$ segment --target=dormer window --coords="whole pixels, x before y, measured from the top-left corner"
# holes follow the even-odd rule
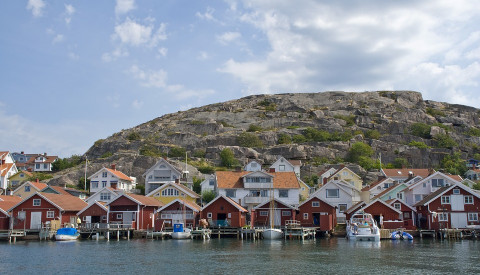
[[[458,189],[453,189],[453,194],[457,195],[460,194],[460,190]]]

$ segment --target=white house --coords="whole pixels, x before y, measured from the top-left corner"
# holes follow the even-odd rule
[[[361,189],[362,193],[362,197],[361,195],[363,201],[368,202],[374,197],[381,193],[385,190],[394,185],[394,180],[390,178],[381,177],[376,181],[367,186],[366,186]]]
[[[14,175],[18,172],[18,170],[11,155],[8,151],[3,151],[1,152],[0,153],[0,188],[4,190],[9,186],[9,178]]]
[[[205,192],[206,191],[215,191],[215,188],[216,178],[214,174],[210,175],[207,175],[203,181],[202,181],[200,185],[201,185],[201,193]]]
[[[436,172],[415,183],[408,186],[408,189],[405,189],[404,193],[405,195],[405,201],[408,205],[412,206],[419,202],[430,194],[436,191],[440,188],[445,186],[449,186],[455,183],[455,184],[459,183],[462,179],[457,176],[447,175],[440,172]]]
[[[261,171],[249,172],[251,171],[216,171],[216,189],[219,194],[230,198],[242,206],[247,207],[249,210],[260,204],[270,200],[272,190],[273,192],[273,197],[287,204],[294,206],[298,206],[299,202],[300,186],[297,176],[294,172],[281,172],[269,173]]]
[[[285,159],[282,155],[269,167],[272,171],[279,172],[294,172],[300,179],[300,175],[301,161],[299,160],[289,160]]]
[[[136,179],[133,177],[129,177],[120,171],[116,170],[115,164],[114,166],[113,164],[111,169],[103,167],[103,168],[96,172],[88,178],[90,181],[90,192],[95,193],[102,189],[106,187],[110,187],[114,189],[118,189],[123,190],[127,192],[131,192],[136,186]]]
[[[332,205],[337,207],[337,222],[345,222],[345,211],[355,204],[361,201],[360,195],[361,191],[351,184],[341,180],[331,180],[319,188],[316,192],[312,194],[310,198],[314,196]]]
[[[407,168],[397,169],[393,168],[389,169],[384,168],[386,169],[381,169],[383,176],[387,177],[399,182],[404,182],[409,180],[414,177],[419,176],[422,178],[426,178],[427,177],[435,172],[433,169],[413,169]]]
[[[319,184],[322,185],[327,183],[329,178],[336,173],[337,169],[333,167],[330,167],[330,168],[323,170],[317,174],[319,177]]]
[[[166,183],[170,182],[174,182],[178,179],[179,180],[182,176],[182,172],[177,169],[165,159],[160,159],[157,163],[147,170],[143,175],[145,179],[145,193],[147,194],[151,192]]]
[[[261,171],[262,169],[261,165],[258,161],[252,160],[244,166],[244,170],[246,171],[250,171],[252,172],[257,171]]]
[[[52,167],[53,163],[59,158],[56,156],[48,156],[47,153],[43,153],[45,154],[39,154],[31,156],[29,160],[25,163],[27,169],[31,169],[31,171],[38,172],[50,172],[52,171]]]
[[[104,187],[89,197],[85,200],[89,205],[97,201],[99,202],[103,202],[107,203],[113,200],[119,196],[125,193],[125,191],[120,189],[114,189],[110,187]]]
[[[480,169],[476,168],[471,168],[473,169],[469,169],[465,174],[465,177],[471,180],[476,181],[480,180]]]

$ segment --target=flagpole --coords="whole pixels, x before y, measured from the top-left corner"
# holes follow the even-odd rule
[[[86,156],[85,169],[84,184],[84,191],[86,191],[87,179],[87,166],[88,160]]]

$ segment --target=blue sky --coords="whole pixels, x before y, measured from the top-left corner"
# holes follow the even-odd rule
[[[381,90],[414,90],[422,92],[424,98],[479,107],[478,88],[480,77],[480,6],[477,1],[279,1],[275,0],[251,1],[230,0],[220,1],[119,0],[105,1],[20,0],[0,2],[0,150],[56,154],[64,157],[85,152],[96,140],[163,115],[197,106],[239,98],[250,94],[339,90],[354,92]]]

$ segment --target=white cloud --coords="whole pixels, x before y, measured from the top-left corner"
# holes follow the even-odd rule
[[[207,52],[201,51],[197,57],[198,60],[206,60],[210,58],[209,54]]]
[[[65,17],[65,21],[67,25],[70,24],[72,17],[76,10],[75,9],[72,5],[68,4],[65,4],[65,13],[64,11]]]
[[[156,32],[152,23],[149,19],[148,25],[144,25],[128,18],[121,24],[115,26],[115,30],[114,39],[118,39],[123,44],[133,46],[144,46],[153,47],[157,46],[159,41],[167,39],[166,30],[166,25],[161,23]]]
[[[132,102],[132,107],[135,109],[141,109],[143,107],[144,103],[143,101],[140,101],[136,99]]]
[[[219,42],[224,45],[225,45],[231,42],[240,38],[241,36],[242,35],[238,32],[227,32],[220,35],[216,36],[218,42]]]
[[[204,13],[196,12],[196,17],[203,20],[210,21],[214,22],[221,23],[218,19],[216,19],[213,15],[215,11],[215,9],[211,7],[207,7],[206,11]]]
[[[160,47],[157,51],[158,55],[157,53],[157,58],[164,57],[166,57],[168,52],[168,49],[163,47],[161,49]]]
[[[55,35],[55,36],[52,41],[53,44],[59,43],[64,41],[65,38],[64,37],[62,34],[59,34]]]
[[[102,56],[102,60],[105,62],[109,62],[117,60],[120,57],[124,57],[129,56],[129,52],[124,49],[120,48],[116,48],[115,50],[110,53],[104,53]]]
[[[79,55],[73,52],[69,52],[68,55],[69,58],[73,60],[78,60],[80,58]]]
[[[129,69],[128,73],[129,73],[136,79],[140,80],[141,85],[145,87],[163,88],[166,87],[167,74],[164,70],[152,71],[145,71],[141,69],[138,66],[134,65]]]
[[[118,16],[119,15],[127,13],[132,10],[136,8],[135,4],[135,0],[118,0],[116,1],[115,12]]]
[[[45,2],[41,0],[29,0],[26,7],[28,9],[26,10],[31,10],[34,17],[41,17],[43,14],[43,10],[45,6]]]

